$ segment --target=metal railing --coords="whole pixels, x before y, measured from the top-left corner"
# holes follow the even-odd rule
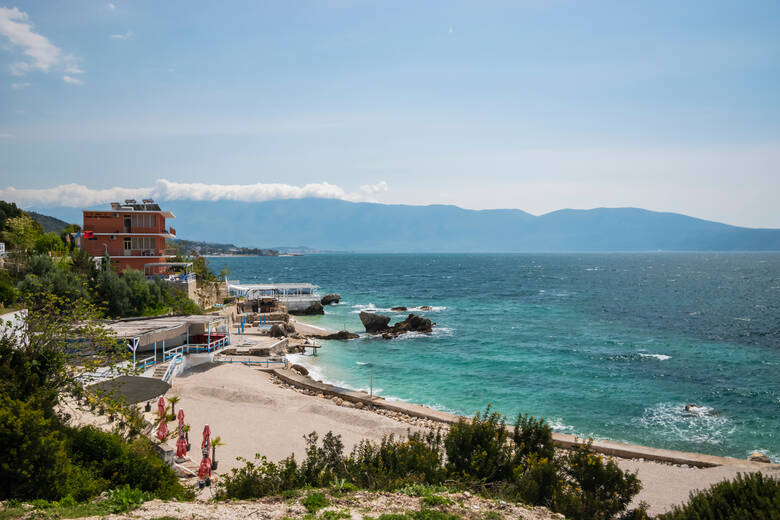
[[[214,362],[219,363],[228,363],[230,364],[235,363],[253,365],[263,365],[268,368],[272,365],[282,365],[286,370],[289,366],[289,362],[286,358],[280,361],[272,361],[268,359],[264,360],[260,360],[254,359],[250,356],[227,356],[221,355],[214,358]]]
[[[179,354],[175,355],[167,370],[162,380],[165,382],[170,384],[170,381],[177,366],[183,362],[183,356],[180,352]]]
[[[150,366],[156,365],[156,360],[155,356],[150,356],[136,361],[135,365],[135,369],[140,370],[144,369]]]

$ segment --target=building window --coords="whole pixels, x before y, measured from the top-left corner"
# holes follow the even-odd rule
[[[131,249],[136,250],[145,250],[154,249],[155,245],[155,241],[154,237],[132,237],[131,241],[132,245]]]
[[[131,240],[129,237],[125,237],[127,238],[124,238],[124,249],[126,250],[130,250],[131,248]]]
[[[151,228],[155,227],[156,214],[132,214],[131,217],[131,223],[133,227]]]

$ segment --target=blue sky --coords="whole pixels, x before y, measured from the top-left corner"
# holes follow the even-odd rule
[[[0,2],[0,198],[14,199],[27,206],[51,204],[55,200],[79,205],[148,192],[160,198],[219,198],[248,200],[313,195],[409,204],[451,203],[470,208],[519,208],[537,214],[565,207],[638,206],[755,227],[780,226],[780,2],[630,2],[539,1],[491,2],[141,2]]]

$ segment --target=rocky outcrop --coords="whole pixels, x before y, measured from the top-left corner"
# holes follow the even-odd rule
[[[286,332],[283,327],[279,324],[273,324],[270,329],[269,332],[269,336],[277,338],[286,336]]]
[[[289,323],[281,322],[283,323],[276,323],[272,325],[269,331],[269,335],[272,337],[284,337],[295,334],[296,330],[293,324]]]
[[[292,371],[296,372],[301,375],[305,376],[309,376],[309,371],[304,367],[298,364],[294,364],[290,367]]]
[[[431,311],[433,308],[431,306],[425,305],[418,308],[422,311]]]
[[[749,461],[756,462],[767,463],[771,463],[771,459],[766,455],[759,452],[753,452],[748,458]]]
[[[324,310],[323,305],[319,302],[315,301],[304,310],[293,311],[289,311],[290,314],[299,315],[319,315],[324,314]]]
[[[390,317],[378,314],[361,311],[359,315],[361,321],[368,333],[380,333],[387,329],[390,321]]]
[[[340,302],[341,296],[338,294],[333,293],[335,294],[328,294],[322,297],[321,300],[321,305],[325,306],[326,305],[335,304]]]
[[[430,320],[411,313],[406,319],[391,326],[389,325],[390,319],[389,317],[373,313],[361,312],[360,317],[366,331],[372,334],[381,334],[384,339],[391,339],[407,332],[412,332],[431,333],[435,324]]]
[[[320,339],[327,340],[346,340],[359,338],[358,334],[353,333],[343,330],[327,335],[323,336],[319,336]]]
[[[390,310],[394,312],[404,312],[408,310],[407,307],[402,306],[398,306],[396,307],[392,307]]]

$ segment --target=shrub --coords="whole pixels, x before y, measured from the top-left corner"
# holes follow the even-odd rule
[[[297,478],[298,469],[295,460],[292,456],[277,465],[256,453],[254,462],[239,457],[238,460],[246,462],[243,467],[233,468],[229,474],[222,477],[219,482],[216,497],[220,499],[251,499],[280,493],[300,486]]]
[[[552,428],[548,425],[544,419],[536,419],[529,415],[519,414],[514,427],[512,438],[514,445],[514,451],[515,463],[519,462],[530,455],[535,454],[540,458],[551,460],[555,454],[555,450],[552,435]]]
[[[363,441],[354,448],[346,464],[349,478],[360,487],[371,489],[397,489],[413,483],[439,484],[446,478],[442,457],[442,441],[441,432],[431,432],[424,434],[417,432],[409,433],[406,440],[396,440],[392,435],[383,437],[379,445],[369,441]]]
[[[65,441],[55,426],[54,419],[45,417],[43,412],[26,402],[3,396],[0,400],[0,446],[3,446],[3,456],[0,462],[0,498],[31,499],[35,498],[56,499],[66,494],[65,484],[71,468],[65,448]]]
[[[522,463],[516,466],[513,471],[513,477],[512,488],[516,497],[525,503],[553,508],[562,489],[563,483],[560,464],[553,458],[540,457],[537,453],[529,455],[523,459]]]
[[[713,485],[707,490],[696,494],[691,493],[688,502],[682,506],[676,506],[669,512],[658,516],[658,520],[707,520],[711,519],[758,520],[775,520],[780,518],[780,480],[762,474],[757,472],[745,475],[739,473],[735,480],[724,481]]]
[[[175,474],[156,453],[153,445],[148,439],[141,437],[129,442],[117,434],[105,432],[90,426],[67,430],[68,448],[74,465],[83,469],[86,475],[93,476],[102,486],[98,493],[108,488],[135,488],[143,492],[152,493],[160,498],[186,498],[189,494],[178,481]],[[96,494],[90,487],[90,479],[72,482],[74,496],[83,500]]]
[[[10,307],[16,303],[18,296],[14,281],[10,274],[5,270],[0,270],[0,306]]]
[[[420,501],[422,506],[427,506],[434,507],[446,505],[450,505],[454,503],[451,499],[440,495],[435,495],[431,495],[423,496]]]
[[[325,495],[319,492],[314,492],[309,494],[301,501],[302,505],[306,508],[308,512],[315,513],[321,509],[327,507],[330,503],[325,496]]]
[[[501,415],[496,412],[491,413],[489,405],[484,414],[477,413],[471,421],[461,418],[457,423],[453,424],[444,442],[448,462],[447,467],[450,472],[460,477],[476,479],[486,482],[493,482],[505,480],[511,475],[511,448],[508,443],[508,434],[505,421]]]
[[[611,458],[606,460],[592,449],[590,442],[569,451],[565,456],[563,471],[566,480],[562,494],[555,505],[555,510],[574,520],[586,520],[594,518],[613,518],[624,509],[642,487],[635,473],[624,473]]]
[[[110,512],[115,513],[120,513],[129,511],[138,507],[150,498],[149,494],[135,488],[126,485],[109,492],[109,496],[106,505]]]

